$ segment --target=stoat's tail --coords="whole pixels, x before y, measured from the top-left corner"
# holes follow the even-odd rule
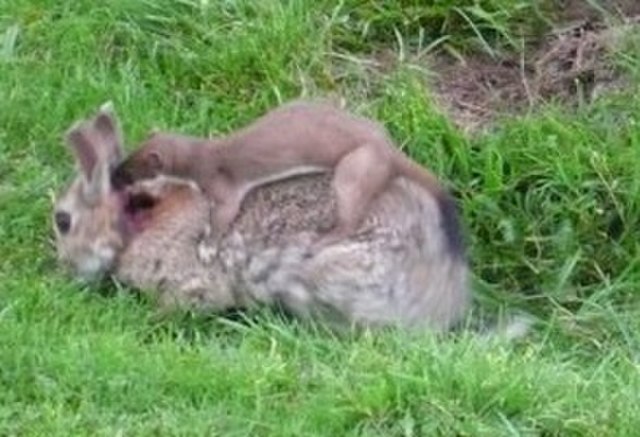
[[[440,210],[441,216],[441,224],[451,253],[460,256],[464,256],[464,247],[463,238],[458,209],[454,198],[445,188],[434,174],[430,171],[413,161],[398,150],[393,150],[398,175],[408,178],[422,187],[433,196]]]

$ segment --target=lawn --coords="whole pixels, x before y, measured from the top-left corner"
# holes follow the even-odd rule
[[[640,56],[627,45],[610,58],[627,76],[626,88],[591,101],[567,106],[550,102],[516,116],[501,117],[486,131],[470,134],[452,121],[430,85],[425,54],[441,50],[462,57],[481,51],[492,54],[521,48],[521,33],[533,36],[547,32],[556,16],[553,3],[529,0],[453,1],[391,1],[107,0],[5,0],[0,3],[0,435],[269,435],[273,436],[346,435],[414,436],[431,435],[637,435],[640,424],[640,264],[635,234],[640,224]],[[52,197],[72,177],[72,160],[61,136],[74,120],[88,115],[107,99],[115,103],[131,149],[153,126],[201,135],[226,133],[281,102],[298,96],[343,96],[352,110],[381,120],[408,154],[437,173],[455,195],[463,215],[479,313],[528,312],[537,319],[531,334],[517,342],[488,341],[470,329],[444,336],[386,330],[335,336],[319,327],[284,319],[266,310],[237,319],[180,315],[160,317],[155,307],[110,283],[87,287],[74,282],[56,264],[50,224]]]

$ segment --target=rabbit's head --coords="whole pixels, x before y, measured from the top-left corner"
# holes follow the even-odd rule
[[[119,123],[111,104],[106,102],[92,118],[75,123],[66,133],[65,141],[70,148],[75,159],[77,175],[69,187],[56,199],[53,214],[53,224],[57,251],[60,261],[72,268],[75,274],[83,279],[92,279],[108,271],[113,265],[119,252],[123,248],[129,227],[124,215],[126,198],[124,194],[113,189],[110,180],[110,173],[121,161],[123,152],[122,137],[119,127]]]

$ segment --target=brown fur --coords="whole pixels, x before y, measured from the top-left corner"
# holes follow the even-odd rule
[[[446,199],[447,195],[433,175],[413,162],[393,146],[392,140],[380,124],[354,115],[328,104],[296,101],[275,109],[248,126],[223,138],[208,140],[168,133],[155,133],[119,167],[115,177],[132,181],[164,174],[194,179],[216,205],[213,220],[213,227],[218,235],[224,234],[237,215],[241,204],[247,193],[256,186],[293,175],[334,170],[333,187],[336,193],[338,205],[337,223],[332,231],[322,239],[325,243],[334,242],[354,231],[368,210],[370,204],[387,186],[389,181],[399,176],[407,177],[420,185],[438,199]]]

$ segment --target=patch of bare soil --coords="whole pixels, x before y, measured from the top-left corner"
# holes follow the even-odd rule
[[[622,18],[632,17],[640,15],[640,2],[637,0],[613,0],[599,1],[599,6],[595,6],[587,0],[555,0],[553,17],[555,22],[568,24],[585,21],[594,22],[602,21],[603,16],[603,12],[610,16]]]
[[[627,16],[623,23],[609,26],[587,14],[587,19],[574,19],[579,8],[570,8],[570,15],[563,17],[572,20],[563,28],[553,32],[520,57],[512,55],[497,59],[484,55],[476,55],[460,61],[440,54],[432,63],[430,69],[436,73],[434,84],[436,98],[448,111],[456,124],[467,132],[476,132],[490,126],[494,120],[502,114],[522,112],[546,101],[555,100],[570,105],[592,101],[604,92],[624,87],[626,82],[623,72],[617,68],[610,55],[619,47],[625,35],[638,30],[639,15]],[[640,1],[635,0],[626,4],[627,9],[617,9],[625,13],[640,11]],[[569,0],[568,4],[578,2]]]

